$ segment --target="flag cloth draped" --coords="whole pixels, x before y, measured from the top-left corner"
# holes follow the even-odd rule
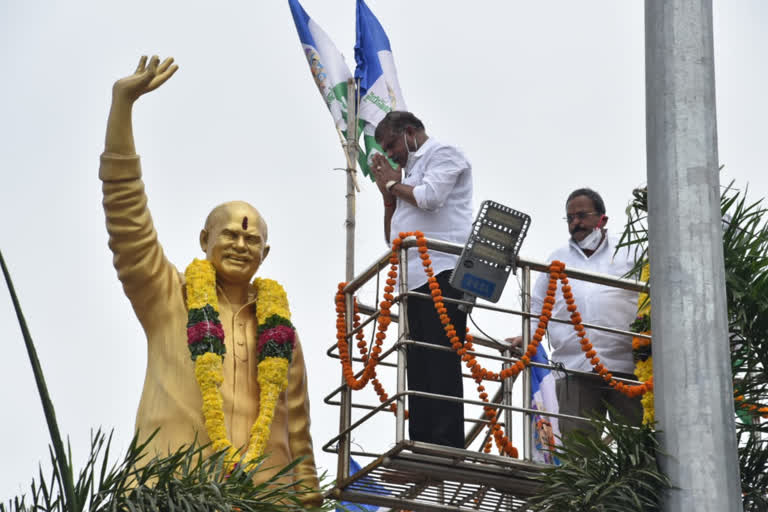
[[[560,465],[559,459],[550,452],[559,441],[560,433],[558,423],[558,418],[534,414],[531,419],[532,423],[533,448],[532,457],[534,461]],[[555,378],[550,369],[531,366],[531,408],[543,412],[558,413],[559,409],[555,385]],[[535,354],[530,361],[548,364],[548,357],[544,348],[540,343]]]
[[[331,113],[337,127],[346,135],[347,121],[347,81],[352,75],[342,55],[325,32],[309,16],[297,0],[289,0],[289,4],[298,34],[314,80]]]
[[[369,494],[390,495],[389,491],[380,485],[375,483],[373,479],[369,476],[365,476],[349,486],[349,490],[352,490]],[[341,506],[336,508],[336,512],[373,512],[379,510],[380,506],[342,501],[340,504]],[[350,475],[355,475],[362,467],[350,456]]]
[[[370,159],[376,153],[382,152],[381,148],[375,141],[374,136],[375,128],[388,111],[395,110],[407,110],[400,87],[388,37],[378,20],[370,10],[363,0],[357,0],[355,58],[357,65],[354,77],[359,80],[359,90],[360,102],[358,114],[363,131],[365,150],[360,159],[361,168],[365,175],[371,176],[369,169]]]

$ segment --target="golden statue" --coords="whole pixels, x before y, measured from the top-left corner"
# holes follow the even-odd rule
[[[255,478],[262,482],[299,456],[305,457],[290,478],[316,490],[318,483],[310,432],[310,416],[305,365],[301,345],[286,317],[291,317],[282,287],[267,279],[251,280],[269,251],[266,222],[252,205],[240,201],[221,204],[210,213],[200,234],[200,244],[207,260],[195,261],[183,275],[168,261],[157,238],[148,208],[132,127],[132,106],[138,98],[162,85],[178,70],[171,57],[162,62],[155,56],[148,61],[144,56],[133,74],[115,82],[99,176],[103,183],[103,201],[110,246],[120,281],[147,336],[148,363],[135,427],[144,437],[159,429],[149,447],[151,455],[164,455],[194,441],[232,450],[233,457],[268,454],[263,466],[273,469],[257,472]],[[258,370],[267,348],[262,335],[266,313],[278,343],[267,341],[278,352],[292,343],[293,349],[283,356],[282,388],[264,382],[268,372]],[[197,274],[189,274],[194,265],[210,271],[210,296],[201,299],[208,309],[191,303],[200,298]],[[303,496],[307,505],[320,505],[321,495],[315,493]],[[199,325],[193,325],[192,307],[206,314]],[[219,317],[214,323],[206,312],[216,309]],[[270,398],[264,389],[271,386],[275,389]],[[266,357],[279,365],[280,357]],[[207,394],[204,408],[201,392]]]

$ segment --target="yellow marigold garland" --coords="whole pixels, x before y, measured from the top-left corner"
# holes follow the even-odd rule
[[[635,360],[635,368],[634,373],[640,381],[652,381],[653,375],[652,344],[650,339],[636,336],[632,342],[633,355]],[[638,305],[637,318],[630,327],[631,330],[640,334],[651,335],[650,321],[651,317],[651,303],[649,293],[641,292],[638,297]],[[641,402],[643,409],[642,424],[652,426],[655,422],[654,389],[650,389],[642,395]],[[647,283],[650,278],[650,267],[648,261],[642,266],[640,281]]]
[[[227,437],[223,408],[223,401],[219,387],[223,381],[224,335],[218,319],[219,306],[217,298],[215,269],[209,261],[196,259],[185,269],[188,312],[189,310],[188,335],[189,346],[195,365],[195,374],[202,396],[202,409],[207,433],[215,451],[227,450],[227,462],[233,466],[239,459],[239,453]],[[259,414],[252,427],[247,451],[244,458],[246,469],[263,454],[270,435],[274,412],[281,392],[286,389],[288,369],[295,340],[295,332],[290,321],[290,311],[286,293],[281,285],[274,280],[257,278],[253,282],[257,294],[256,313],[259,337],[258,349],[260,354],[257,379],[260,385],[260,405]]]
[[[279,395],[287,386],[288,382],[287,377],[289,361],[282,357],[266,357],[258,365],[259,371],[257,379],[260,386],[260,413],[251,430],[251,440],[245,459],[248,461],[260,457],[263,453],[270,435],[273,418]]]
[[[642,424],[652,426],[655,422],[654,395],[652,388],[643,394],[641,399],[641,403],[643,407],[643,417]],[[638,360],[636,363],[635,374],[640,381],[649,381],[653,376],[653,365],[652,356],[650,356],[643,361]]]

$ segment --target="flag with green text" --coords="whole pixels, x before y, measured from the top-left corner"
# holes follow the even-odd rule
[[[330,112],[337,127],[346,135],[347,121],[347,81],[352,75],[342,55],[325,32],[309,16],[297,0],[289,0],[289,4],[298,34],[314,80]]]
[[[374,139],[375,128],[384,116],[391,110],[407,110],[400,87],[389,40],[382,26],[363,0],[357,0],[355,58],[357,65],[354,76],[358,81],[360,104],[358,108],[358,115],[362,127],[365,150],[360,159],[361,168],[366,175],[371,176],[369,169],[370,159],[376,153],[383,152]]]

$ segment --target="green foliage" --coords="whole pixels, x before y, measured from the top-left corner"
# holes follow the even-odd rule
[[[528,501],[533,511],[613,512],[649,512],[658,510],[662,492],[669,487],[669,480],[659,469],[656,458],[658,445],[654,432],[648,427],[637,428],[593,416],[591,423],[598,433],[605,431],[614,441],[607,445],[598,437],[576,431],[564,437],[562,445],[556,448],[556,454],[562,465],[547,469],[541,478],[542,487],[537,496]]]
[[[722,201],[724,216],[727,222],[723,237],[729,326],[729,336],[735,393],[746,397],[737,409],[736,423],[743,497],[745,511],[768,511],[768,424],[760,420],[749,410],[749,406],[758,407],[768,405],[768,296],[768,227],[765,222],[766,210],[761,201],[747,202],[746,194],[726,193]]]
[[[630,325],[629,328],[631,332],[642,333],[651,331],[651,318],[647,315],[638,316]]]
[[[146,461],[145,450],[149,440],[139,444],[135,437],[122,460],[111,467],[109,460],[111,439],[98,430],[92,437],[90,454],[73,487],[81,510],[118,512],[133,512],[142,511],[163,512],[182,511],[186,512],[205,511],[284,512],[302,509],[301,496],[318,490],[278,482],[280,477],[291,472],[300,458],[285,467],[261,485],[253,483],[253,475],[268,468],[268,459],[260,461],[260,466],[247,473],[238,468],[228,475],[224,469],[225,452],[208,457],[204,456],[204,447],[196,446],[185,447],[167,456]],[[52,473],[47,479],[41,468],[37,481],[33,480],[29,494],[11,499],[7,505],[0,503],[0,512],[45,511],[71,511],[62,497],[63,482],[58,463],[52,450]],[[72,470],[70,451],[67,466]],[[329,503],[323,509],[331,509],[334,503]]]

